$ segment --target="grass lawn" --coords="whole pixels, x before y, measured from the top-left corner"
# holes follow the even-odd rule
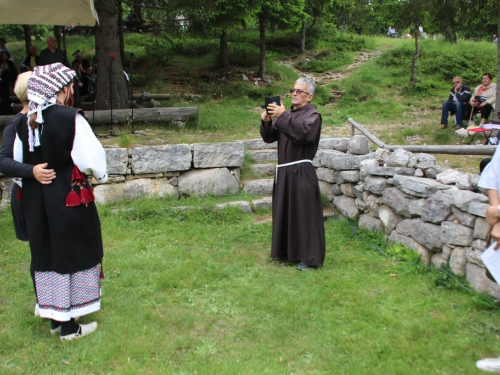
[[[96,333],[75,342],[63,342],[49,334],[49,322],[33,317],[35,300],[29,272],[29,246],[15,239],[9,210],[0,213],[0,373],[5,374],[138,374],[479,374],[474,362],[479,358],[500,355],[500,314],[498,310],[482,308],[476,294],[436,287],[431,271],[405,263],[397,263],[386,259],[373,250],[374,241],[366,240],[369,236],[361,236],[345,221],[337,220],[325,222],[327,250],[325,265],[317,270],[299,272],[293,267],[269,260],[271,225],[256,223],[271,213],[243,214],[236,209],[214,210],[212,205],[223,200],[235,200],[243,197],[190,199],[180,204],[201,206],[201,210],[183,211],[171,209],[180,203],[172,200],[141,200],[110,206],[99,206],[105,250],[102,310],[83,318],[83,323],[98,320],[99,328]]]

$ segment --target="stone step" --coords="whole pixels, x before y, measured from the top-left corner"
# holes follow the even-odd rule
[[[258,195],[272,195],[272,192],[274,179],[259,179],[257,180],[252,180],[244,183],[243,190],[248,193]]]
[[[276,168],[276,164],[273,164],[270,163],[266,164],[254,164],[250,166],[250,169],[256,174],[262,176],[274,176]]]
[[[247,150],[246,153],[252,157],[254,161],[259,163],[264,162],[277,162],[278,158],[278,155],[277,150],[268,149],[265,149],[261,150]]]

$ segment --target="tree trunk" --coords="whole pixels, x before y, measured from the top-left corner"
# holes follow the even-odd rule
[[[60,26],[54,26],[54,35],[56,39],[57,44],[57,48],[61,49],[61,31]]]
[[[265,18],[263,14],[259,13],[258,17],[259,21],[260,41],[260,57],[259,68],[258,77],[259,77],[263,80],[265,80],[266,67],[266,59],[265,36]]]
[[[418,26],[414,27],[415,53],[412,62],[411,74],[410,81],[410,85],[413,86],[415,82],[416,78],[417,70],[417,63],[419,55],[419,35]]]
[[[446,34],[445,32],[446,38],[446,40],[454,44],[458,43],[457,42],[457,38],[456,31],[452,29],[452,28],[448,26],[446,29]]]
[[[277,26],[277,22],[275,21],[271,21],[270,29],[273,34],[276,32]]]
[[[95,25],[95,41],[98,70],[96,109],[123,108],[128,108],[128,91],[126,81],[123,72],[123,65],[119,50],[118,35],[117,9],[114,1],[104,0],[95,0],[94,5],[99,17],[99,25]]]
[[[29,25],[23,25],[24,32],[24,36],[25,44],[26,54],[29,54],[29,49],[32,43],[31,42],[31,30]]]
[[[66,31],[64,28],[62,31],[62,43],[63,47],[62,49],[66,52],[67,52],[66,39]]]
[[[306,34],[306,24],[305,20],[302,20],[302,23],[300,33],[300,50],[303,54],[305,52]]]
[[[220,37],[219,63],[217,64],[223,69],[227,70],[229,65],[228,62],[228,44],[227,33],[226,29],[222,29],[222,31]]]
[[[123,12],[122,1],[117,1],[118,19],[117,17],[118,23],[119,47],[120,47],[120,54],[123,64],[126,60],[124,42],[124,33],[123,16]]]
[[[133,10],[134,12],[137,16],[141,23],[143,22],[142,11],[142,0],[134,0],[133,5]]]

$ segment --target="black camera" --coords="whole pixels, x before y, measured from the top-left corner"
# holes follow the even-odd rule
[[[265,109],[267,113],[267,106],[270,104],[274,104],[280,106],[281,104],[280,100],[280,96],[271,96],[265,98],[265,104],[260,106]]]

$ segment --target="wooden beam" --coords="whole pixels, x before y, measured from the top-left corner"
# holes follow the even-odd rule
[[[347,119],[351,124],[353,126],[357,129],[371,141],[379,147],[384,148],[385,144],[375,136],[372,134],[362,126],[354,121],[352,118]],[[351,131],[351,135],[353,133],[352,129]]]
[[[410,152],[415,153],[445,154],[462,155],[493,155],[495,151],[497,146],[489,145],[488,146],[482,145],[390,145],[390,146],[386,144],[384,148],[390,151],[393,151],[397,149],[403,149]]]
[[[353,119],[349,118],[348,120],[352,127],[357,129],[371,141],[379,147],[392,151],[399,149],[403,149],[415,153],[447,154],[462,155],[493,155],[497,146],[469,145],[386,145],[362,126],[354,121]]]
[[[166,123],[174,121],[178,121],[185,122],[189,119],[197,121],[199,111],[198,107],[160,107],[158,108],[144,108],[134,109],[134,122],[137,123],[151,122]],[[102,125],[111,124],[111,114],[109,110],[98,110],[94,111],[86,111],[85,115],[91,125]],[[129,109],[113,109],[113,124],[122,124],[129,123],[132,111]],[[4,126],[15,116],[0,116],[0,126]]]

